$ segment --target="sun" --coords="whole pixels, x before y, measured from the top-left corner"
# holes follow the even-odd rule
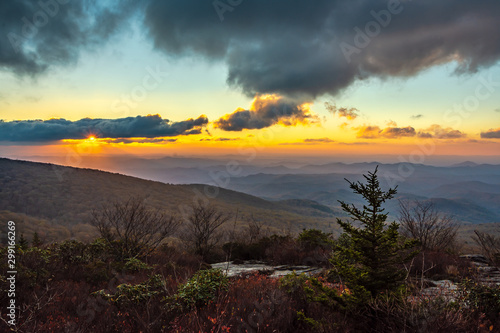
[[[92,142],[95,142],[96,138],[94,135],[92,135],[87,138],[87,139]]]

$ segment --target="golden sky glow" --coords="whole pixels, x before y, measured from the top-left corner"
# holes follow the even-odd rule
[[[258,147],[259,151],[277,155],[312,154],[333,158],[338,154],[375,154],[410,155],[422,145],[431,144],[435,147],[432,154],[474,156],[481,155],[498,156],[500,152],[500,68],[496,55],[482,55],[476,37],[492,31],[487,19],[467,36],[455,22],[443,24],[443,29],[436,33],[453,53],[444,55],[445,48],[427,50],[432,59],[414,57],[406,51],[409,47],[432,47],[435,43],[422,43],[432,37],[424,23],[384,32],[359,53],[359,58],[346,60],[337,44],[322,36],[335,36],[334,40],[354,40],[350,33],[356,24],[364,24],[365,12],[356,14],[340,31],[316,31],[320,19],[327,26],[329,16],[307,17],[281,31],[288,21],[278,22],[255,16],[255,31],[241,31],[241,27],[228,19],[223,25],[214,13],[207,10],[201,22],[211,22],[204,26],[183,26],[171,12],[165,12],[159,21],[141,21],[145,15],[124,16],[114,36],[86,36],[91,29],[79,31],[75,40],[88,41],[89,45],[60,45],[52,49],[61,57],[74,57],[61,62],[51,53],[45,54],[41,43],[48,38],[66,38],[56,35],[33,40],[12,55],[19,63],[0,63],[0,145],[0,156],[64,155],[71,151],[81,154],[192,155],[210,155],[237,154],[246,147]],[[84,15],[82,22],[99,25],[75,3],[67,6],[76,15]],[[181,34],[175,37],[162,24],[165,15]],[[465,21],[473,8],[449,8]],[[43,63],[25,65],[34,49]],[[278,52],[276,41],[282,39],[287,42]],[[187,8],[182,15],[202,15]],[[386,58],[381,46],[389,47],[390,57]],[[393,23],[405,25],[413,20],[401,20]],[[89,37],[97,43],[99,47],[90,47]],[[243,11],[234,15],[244,19],[248,18]],[[479,64],[477,68],[463,68],[468,64]],[[22,27],[12,26],[11,31],[21,31]],[[367,10],[376,4],[366,2]],[[40,37],[51,30],[40,30]],[[133,7],[129,13],[143,10]],[[482,16],[489,11],[478,11]]]

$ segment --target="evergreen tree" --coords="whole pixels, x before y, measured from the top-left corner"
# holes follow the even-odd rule
[[[370,295],[375,297],[385,291],[394,291],[402,286],[406,275],[400,264],[411,258],[416,253],[410,253],[408,249],[414,246],[415,241],[402,241],[398,231],[399,226],[396,222],[386,225],[387,216],[382,205],[386,200],[392,199],[397,192],[396,188],[391,188],[386,192],[382,191],[377,176],[378,166],[375,171],[362,176],[366,179],[366,184],[359,182],[354,183],[346,179],[354,193],[361,195],[367,203],[362,210],[351,204],[339,201],[343,210],[348,213],[353,221],[347,222],[337,219],[344,232],[342,242],[338,242],[336,249],[331,261],[334,266],[334,272],[350,290],[353,297],[359,301],[365,301]]]
[[[27,240],[22,233],[18,241],[18,246],[23,250],[24,250],[28,249],[29,245],[28,241]]]
[[[41,246],[43,243],[39,237],[38,233],[36,231],[33,235],[32,242],[32,246],[35,247],[41,247]]]

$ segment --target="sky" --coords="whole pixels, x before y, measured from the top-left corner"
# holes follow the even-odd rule
[[[500,2],[496,0],[421,0],[417,1],[343,0],[274,0],[200,0],[90,1],[48,0],[36,1],[0,1],[0,157],[122,154],[147,155],[219,156],[241,154],[251,148],[263,155],[286,156],[322,156],[333,159],[337,156],[394,155],[397,160],[424,163],[435,155],[459,155],[468,160],[499,157],[500,146]]]

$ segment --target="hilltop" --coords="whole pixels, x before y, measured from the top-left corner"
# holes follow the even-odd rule
[[[240,192],[201,184],[181,185],[166,184],[98,170],[69,167],[46,163],[40,163],[0,158],[0,214],[3,220],[18,220],[18,232],[26,232],[28,238],[32,232],[37,231],[49,241],[73,237],[87,241],[96,235],[95,231],[89,224],[91,211],[111,202],[125,200],[133,196],[145,197],[148,205],[155,208],[160,208],[172,214],[179,215],[190,205],[201,199],[209,201],[234,217],[237,221],[237,226],[243,226],[251,219],[255,219],[275,232],[284,230],[299,231],[303,228],[314,227],[331,231],[337,225],[333,222],[336,211],[310,200],[290,201],[270,201]]]

